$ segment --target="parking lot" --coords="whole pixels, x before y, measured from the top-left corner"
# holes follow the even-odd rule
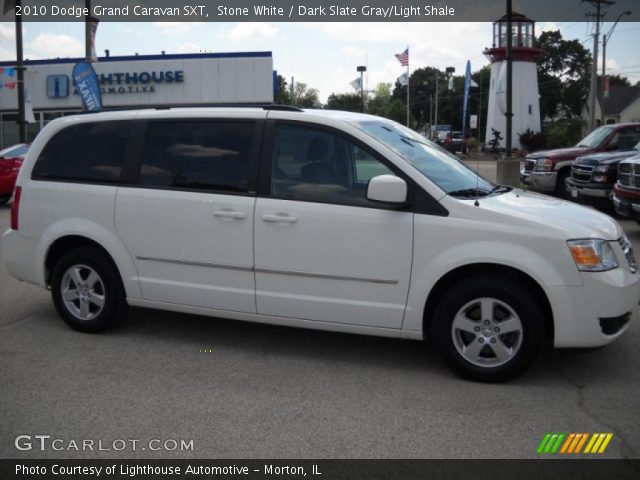
[[[0,267],[0,457],[9,458],[525,458],[535,457],[538,443],[547,432],[612,432],[614,436],[604,456],[608,458],[635,458],[640,456],[640,328],[637,317],[623,337],[604,349],[592,351],[546,351],[528,374],[506,385],[475,384],[455,377],[422,343],[285,328],[132,308],[120,328],[107,334],[93,335],[71,331],[58,317],[46,291],[14,280]],[[19,451],[13,446],[16,435],[43,435],[80,442],[87,438],[110,445],[114,439],[193,439],[193,451],[56,451]],[[621,221],[636,250],[640,253],[640,228],[635,222]],[[9,226],[9,206],[0,206],[0,232]],[[481,171],[487,177],[495,177],[495,164],[483,161]]]

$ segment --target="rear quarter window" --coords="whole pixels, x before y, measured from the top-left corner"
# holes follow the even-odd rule
[[[115,183],[119,182],[125,158],[125,153],[131,128],[128,121],[85,123],[65,128],[54,135],[44,147],[37,160],[32,173],[32,178],[36,180],[60,180]]]

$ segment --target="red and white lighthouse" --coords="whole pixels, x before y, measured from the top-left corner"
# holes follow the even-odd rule
[[[491,73],[485,143],[489,143],[493,138],[492,129],[498,130],[503,138],[500,145],[503,149],[506,145],[506,131],[507,39],[507,35],[512,35],[513,80],[512,105],[513,118],[512,129],[512,148],[516,149],[520,148],[519,136],[528,129],[534,132],[539,132],[541,128],[540,121],[540,108],[538,82],[536,63],[543,50],[535,47],[535,22],[521,14],[513,12],[512,19],[512,30],[508,33],[508,24],[506,15],[493,23],[493,45],[482,53],[491,61]]]

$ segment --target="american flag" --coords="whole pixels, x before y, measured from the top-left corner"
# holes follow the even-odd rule
[[[401,64],[403,66],[408,66],[409,58],[409,54],[408,47],[405,51],[399,54],[395,54],[395,56]]]

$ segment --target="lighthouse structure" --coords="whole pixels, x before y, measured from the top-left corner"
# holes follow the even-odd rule
[[[500,148],[506,148],[506,130],[507,42],[508,34],[512,35],[513,82],[512,97],[512,148],[521,149],[519,135],[528,131],[541,132],[539,94],[536,62],[543,50],[535,47],[535,22],[520,13],[512,12],[512,31],[508,33],[508,23],[506,14],[493,23],[493,45],[482,53],[491,61],[491,72],[485,142],[487,146],[493,138],[492,129],[498,130],[502,137]]]

